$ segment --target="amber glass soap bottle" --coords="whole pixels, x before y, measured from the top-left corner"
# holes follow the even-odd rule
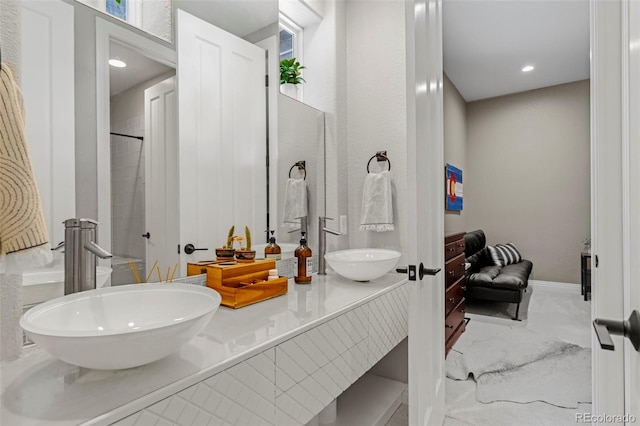
[[[294,279],[296,283],[305,284],[310,283],[312,279],[311,275],[312,267],[312,251],[307,245],[306,237],[305,232],[302,232],[301,235],[300,245],[296,249],[294,254],[298,261],[297,273]]]
[[[276,242],[274,235],[274,231],[271,231],[271,236],[268,244],[264,250],[264,254],[266,259],[270,259],[281,260],[281,250],[280,246]]]

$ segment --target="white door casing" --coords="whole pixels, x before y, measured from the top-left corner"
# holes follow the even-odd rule
[[[633,309],[640,310],[640,292],[638,286],[640,246],[638,240],[640,236],[640,200],[638,183],[640,179],[640,131],[637,118],[640,111],[640,9],[637,1],[629,0],[604,1],[592,0],[591,5],[591,126],[592,253],[592,319],[599,318],[619,321],[628,318]],[[631,424],[640,420],[640,354],[634,350],[628,339],[612,335],[615,351],[602,350],[594,332],[592,332],[593,358],[593,407],[594,423]]]
[[[145,262],[148,274],[155,261],[162,267],[161,276],[166,281],[168,273],[165,268],[170,268],[171,272],[180,259],[176,249],[179,242],[179,186],[177,120],[177,98],[175,77],[171,77],[145,90],[145,137],[144,141],[145,163],[145,216],[146,232],[150,233],[146,241],[146,251]]]
[[[265,53],[263,49],[209,24],[183,11],[177,10],[177,24],[180,185],[180,211],[181,269],[189,262],[215,258],[214,249],[225,243],[228,227],[236,225],[236,234],[243,235],[245,225],[249,227],[256,242],[266,229],[266,174]],[[183,247],[189,243],[209,250],[186,255]]]
[[[22,1],[22,65],[21,86],[24,100],[26,121],[26,137],[40,194],[44,214],[49,234],[49,241],[53,248],[64,239],[64,220],[75,217],[75,182],[74,47],[74,8],[63,1],[30,2]]]
[[[278,38],[275,35],[255,44],[267,51],[267,62],[266,67],[268,78],[268,87],[267,91],[268,101],[268,159],[269,199],[268,206],[269,228],[275,231],[278,227],[278,221],[280,217],[278,213],[278,172],[280,164],[278,150],[278,98],[280,85],[279,80],[279,51]],[[257,238],[256,242],[267,241],[263,238]]]
[[[628,71],[623,74],[628,81],[627,87],[621,92],[628,94],[629,113],[626,115],[628,132],[627,145],[627,160],[626,171],[628,175],[625,185],[628,196],[628,212],[625,223],[628,219],[628,231],[624,234],[627,239],[625,245],[627,252],[624,256],[626,265],[624,285],[624,314],[622,318],[628,319],[634,309],[640,311],[640,244],[640,122],[638,118],[640,114],[640,1],[630,1],[625,3],[624,13],[625,19],[628,23],[628,37],[625,44],[624,54],[627,55]],[[640,421],[640,352],[636,351],[628,339],[624,339],[625,369],[628,373],[625,379],[625,413],[629,415],[629,423],[632,423],[630,416],[634,418],[636,422]]]
[[[440,0],[419,0],[414,2],[407,2],[406,16],[407,28],[407,115],[408,129],[407,148],[409,249],[408,253],[408,264],[418,265],[422,262],[427,268],[444,267],[444,199],[442,191],[444,186],[443,95],[442,42],[442,12]],[[443,423],[445,410],[444,335],[444,271],[434,276],[427,276],[422,280],[410,281],[409,334],[409,425],[439,425]]]

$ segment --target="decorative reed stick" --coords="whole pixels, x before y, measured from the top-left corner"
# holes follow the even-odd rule
[[[137,266],[134,261],[129,261],[128,264],[138,284],[142,282],[141,281],[137,268]]]
[[[175,274],[178,267],[178,263],[176,263],[173,270],[171,274],[170,281],[171,282],[173,281],[174,277]]]
[[[145,282],[149,282],[149,280],[154,271],[156,267],[158,262],[156,260],[153,265],[149,270],[149,272],[146,278]]]

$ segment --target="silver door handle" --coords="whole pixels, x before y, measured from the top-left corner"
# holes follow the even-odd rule
[[[630,340],[636,351],[640,352],[640,313],[635,309],[631,314],[628,320],[619,321],[596,318],[593,322],[593,326],[602,349],[614,351],[614,345],[610,334],[625,336]]]

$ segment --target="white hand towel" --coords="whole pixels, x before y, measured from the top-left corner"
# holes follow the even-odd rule
[[[48,239],[48,234],[36,182],[31,163],[25,135],[22,96],[11,70],[5,62],[0,68],[0,273],[21,273],[25,267],[36,267],[50,262],[52,257]]]
[[[391,182],[391,175],[389,171],[383,171],[378,173],[370,173],[366,176],[364,186],[363,193],[360,230],[370,230],[378,232],[390,231],[394,230],[393,217],[392,187]]]
[[[289,178],[286,184],[283,220],[283,226],[291,230],[296,230],[300,228],[301,224],[300,218],[308,216],[307,188],[305,179],[295,179]]]

